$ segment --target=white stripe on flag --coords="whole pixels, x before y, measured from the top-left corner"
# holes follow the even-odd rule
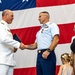
[[[26,50],[26,49],[22,51],[20,50],[18,50],[15,55],[15,59],[17,64],[16,63],[16,68],[22,68],[35,67],[36,65],[36,60],[37,54],[37,50]],[[62,53],[66,53],[64,52],[70,53],[70,43],[66,44],[60,44],[56,47],[55,51],[57,59],[57,65],[60,65],[61,63],[60,57]]]
[[[40,24],[38,20],[38,18],[39,12],[43,11],[47,11],[50,13],[51,17],[51,20],[50,18],[51,22],[54,22],[58,24],[70,23],[75,22],[75,14],[74,16],[75,12],[74,14],[75,8],[75,4],[70,4],[68,5],[57,6],[49,7],[42,7],[38,8],[40,7],[36,8],[28,9],[26,10],[22,10],[14,11],[15,17],[14,15],[14,19],[12,25],[10,25],[10,28],[13,29],[22,28],[36,26],[40,26]]]

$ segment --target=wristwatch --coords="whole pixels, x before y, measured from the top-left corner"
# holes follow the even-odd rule
[[[48,48],[47,51],[50,52],[52,51]]]

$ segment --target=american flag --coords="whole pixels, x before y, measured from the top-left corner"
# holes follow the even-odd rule
[[[61,54],[66,52],[69,53],[71,52],[70,47],[71,37],[75,35],[75,32],[73,30],[75,22],[75,0],[0,0],[0,17],[1,15],[3,10],[6,9],[11,9],[14,13],[14,19],[12,24],[10,25],[9,26],[12,32],[12,34],[17,34],[24,44],[30,44],[34,43],[36,36],[37,31],[39,30],[41,25],[40,24],[38,20],[39,13],[42,11],[48,11],[50,14],[50,21],[55,23],[59,26],[60,32],[60,40],[58,45],[55,50],[56,55],[57,57],[56,74],[58,73],[59,67],[62,63],[61,64],[60,56]],[[33,50],[26,50],[26,49],[22,51],[22,50],[19,49],[14,55],[16,56],[14,56],[16,63],[16,67],[14,69],[14,75],[36,75],[36,63],[37,51],[35,50],[31,51]],[[1,21],[1,16],[0,19]]]

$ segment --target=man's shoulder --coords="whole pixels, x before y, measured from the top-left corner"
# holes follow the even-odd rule
[[[1,21],[0,22],[0,28],[3,29],[5,28],[5,23]]]
[[[7,23],[3,20],[1,20],[0,23],[2,25],[6,25]]]
[[[4,23],[0,21],[0,24],[3,25],[4,25]]]
[[[75,40],[75,36],[72,36],[72,42],[73,40],[74,38]]]
[[[72,38],[75,38],[75,36],[72,36]]]
[[[50,22],[48,25],[49,27],[54,28],[55,26],[55,28],[59,26],[55,23]]]

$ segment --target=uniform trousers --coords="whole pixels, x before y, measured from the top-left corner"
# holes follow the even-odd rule
[[[42,57],[42,53],[45,51],[40,51],[42,52],[38,53],[37,60],[36,68],[37,72],[37,75],[56,75],[56,56],[53,50],[49,55],[47,59],[45,59]]]
[[[11,66],[2,64],[0,64],[0,75],[13,75],[13,68],[15,67]]]

